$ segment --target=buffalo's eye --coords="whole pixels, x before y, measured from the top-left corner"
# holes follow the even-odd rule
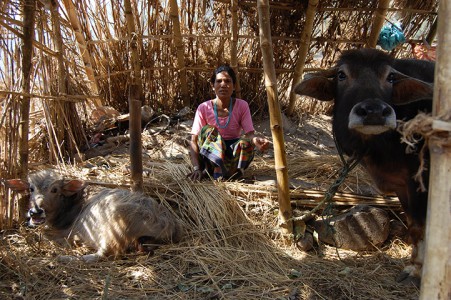
[[[29,189],[32,194],[34,191],[35,190],[33,186],[29,186],[31,187]]]
[[[51,193],[57,193],[57,188],[55,187],[51,189]]]
[[[390,83],[394,83],[395,79],[395,75],[392,71],[387,77],[387,81]]]
[[[345,80],[347,78],[346,74],[342,71],[338,71],[337,76],[338,80],[341,81]]]

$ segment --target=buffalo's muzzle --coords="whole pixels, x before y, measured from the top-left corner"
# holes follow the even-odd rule
[[[348,128],[355,130],[363,134],[370,135],[376,135],[392,129],[396,129],[396,114],[392,107],[383,101],[376,99],[369,99],[356,104],[352,109],[349,115],[349,119]]]

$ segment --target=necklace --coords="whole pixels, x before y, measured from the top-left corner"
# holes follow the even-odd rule
[[[233,106],[233,102],[231,97],[230,102],[229,109],[229,113],[227,121],[225,125],[220,125],[219,118],[218,120],[217,105],[215,100],[214,102],[214,111],[216,123],[217,124],[219,128],[223,129],[227,127],[230,121],[232,113]]]

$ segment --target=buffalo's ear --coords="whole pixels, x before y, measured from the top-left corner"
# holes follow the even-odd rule
[[[65,183],[64,184],[62,190],[63,193],[66,197],[71,196],[81,191],[86,187],[86,183],[84,181],[75,179],[74,180],[70,180]]]
[[[23,192],[29,190],[29,186],[30,187],[28,182],[21,179],[8,179],[10,180],[6,180],[5,183],[6,186],[14,191],[19,192]]]
[[[303,81],[298,84],[294,89],[295,93],[315,98],[322,101],[330,101],[334,99],[334,84],[333,79],[331,76],[335,74],[335,69],[332,69],[322,72],[306,74]]]
[[[429,83],[410,77],[406,77],[395,81],[393,85],[392,100],[394,105],[402,105],[422,100],[432,99],[433,95],[433,83]]]

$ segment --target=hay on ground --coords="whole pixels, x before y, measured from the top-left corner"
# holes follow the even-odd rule
[[[373,299],[416,299],[419,291],[414,287],[397,285],[394,278],[408,260],[410,247],[397,239],[376,252],[358,253],[321,245],[312,252],[304,253],[276,238],[271,238],[269,232],[277,222],[277,214],[271,208],[273,200],[261,199],[260,210],[247,211],[244,199],[237,199],[229,193],[225,184],[208,181],[193,183],[184,176],[189,171],[186,164],[172,161],[148,162],[147,175],[144,181],[147,193],[161,201],[178,215],[187,230],[187,234],[179,244],[161,246],[153,256],[129,254],[115,261],[107,260],[91,264],[79,262],[61,263],[56,260],[56,256],[68,253],[81,255],[90,251],[84,247],[71,250],[50,242],[37,230],[32,230],[22,227],[17,231],[2,231],[0,270],[1,278],[0,295],[4,300],[19,297],[29,298],[114,299],[120,298],[137,299]],[[126,187],[129,183],[122,167],[106,171],[100,168],[64,170],[69,174],[94,182]]]

